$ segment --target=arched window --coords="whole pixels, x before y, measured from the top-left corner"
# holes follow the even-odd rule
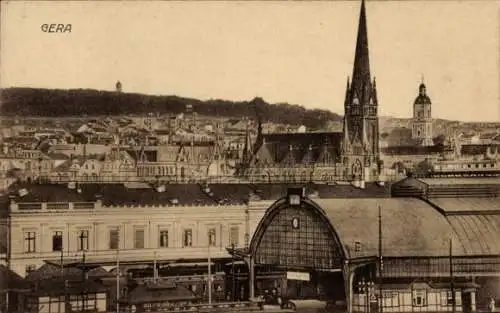
[[[303,206],[290,206],[281,203],[280,207],[270,210],[276,210],[263,218],[265,219],[258,229],[251,245],[255,258],[256,264],[268,265],[293,266],[312,268],[321,268],[326,269],[341,266],[343,262],[343,252],[342,247],[327,219],[317,210],[309,207],[307,209]]]
[[[360,160],[358,159],[357,158],[355,162],[352,166],[352,172],[354,179],[360,179],[362,175],[363,167]]]

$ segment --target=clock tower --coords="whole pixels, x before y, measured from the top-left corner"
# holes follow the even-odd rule
[[[433,146],[432,116],[431,111],[432,103],[430,98],[427,94],[426,87],[422,78],[422,81],[419,87],[419,93],[414,102],[413,109],[412,134],[413,139],[417,141],[419,145],[426,146]]]

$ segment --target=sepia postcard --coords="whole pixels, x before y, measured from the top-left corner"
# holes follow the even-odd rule
[[[500,2],[489,0],[199,1],[26,1],[0,1],[0,313],[266,312],[343,313],[467,313],[500,312]]]

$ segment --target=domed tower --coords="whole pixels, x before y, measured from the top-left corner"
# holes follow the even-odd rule
[[[417,141],[424,146],[431,146],[435,143],[433,143],[432,123],[431,106],[432,104],[430,99],[426,92],[426,86],[422,80],[422,81],[419,87],[419,93],[414,102],[413,109],[412,138]]]
[[[118,92],[121,93],[122,91],[122,83],[119,81],[117,81],[115,85],[115,89],[117,93]]]

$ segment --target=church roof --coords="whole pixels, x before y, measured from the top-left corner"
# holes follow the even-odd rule
[[[256,155],[258,159],[272,163],[283,163],[308,164],[312,162],[318,162],[322,150],[326,150],[331,155],[333,160],[337,160],[340,155],[343,136],[342,132],[311,132],[307,133],[275,133],[263,134],[263,143],[258,149]]]

